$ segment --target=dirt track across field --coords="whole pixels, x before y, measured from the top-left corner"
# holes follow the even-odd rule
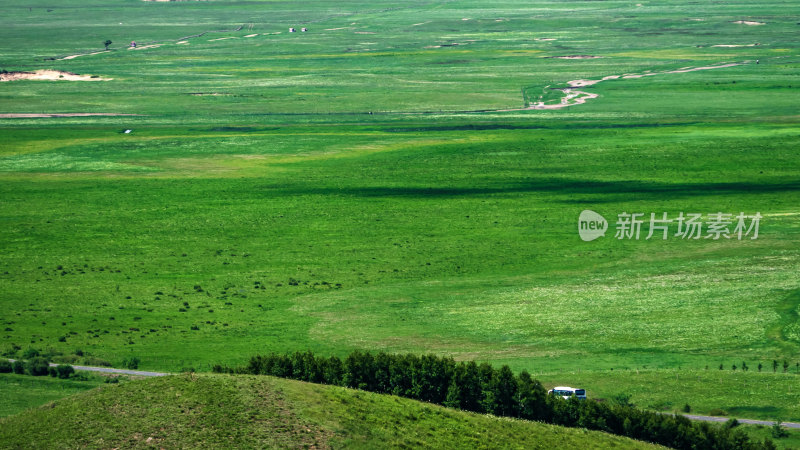
[[[0,73],[0,82],[24,80],[62,81],[107,81],[111,78],[102,78],[98,76],[76,74],[71,72],[44,69],[31,72],[21,71],[16,71]]]
[[[608,75],[600,79],[592,80],[583,79],[567,81],[568,88],[553,88],[561,91],[565,94],[561,99],[560,103],[554,104],[547,104],[543,101],[531,103],[528,107],[517,110],[529,109],[530,110],[549,110],[560,109],[571,106],[585,103],[588,100],[596,98],[600,95],[575,89],[578,88],[592,86],[603,81],[619,79],[633,79],[666,74],[673,74],[725,68],[746,64],[748,62],[738,62],[736,63],[730,63],[697,67],[685,67],[673,70],[657,72],[648,72],[636,74]]]

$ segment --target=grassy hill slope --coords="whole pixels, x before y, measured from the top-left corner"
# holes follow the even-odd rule
[[[467,413],[396,397],[267,377],[198,375],[175,376],[106,386],[70,397],[0,420],[0,448],[121,447],[218,447],[235,445],[239,447],[374,448],[383,447],[484,448],[649,448],[649,444],[601,433]]]

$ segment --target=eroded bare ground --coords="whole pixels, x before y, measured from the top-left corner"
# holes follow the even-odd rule
[[[560,109],[571,106],[585,103],[588,100],[597,98],[598,94],[591,93],[574,89],[578,88],[592,86],[603,81],[618,79],[632,79],[658,75],[668,74],[685,73],[697,71],[718,69],[737,66],[748,62],[726,63],[725,64],[696,67],[685,67],[673,70],[656,72],[648,72],[635,74],[610,75],[599,79],[591,80],[584,79],[567,81],[568,88],[557,89],[565,93],[558,104],[546,104],[544,101],[531,103],[527,108],[515,109],[518,110],[549,110]]]
[[[58,81],[108,81],[112,78],[103,78],[98,76],[88,75],[82,75],[69,72],[44,69],[31,72],[23,71],[16,71],[0,73],[0,81],[4,82],[8,81],[29,80]]]

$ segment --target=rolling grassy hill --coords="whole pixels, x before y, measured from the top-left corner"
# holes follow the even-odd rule
[[[657,448],[652,445],[603,433],[466,413],[402,398],[268,377],[197,375],[188,374],[105,386],[56,401],[11,417],[0,419],[0,446],[7,448],[46,448],[104,447],[145,448],[155,446],[170,448],[183,447],[336,448],[595,448]]]
[[[799,162],[797,5],[792,1],[636,4],[627,2],[393,2],[303,2],[230,1],[168,2],[69,0],[59,2],[9,0],[0,5],[0,70],[53,69],[95,75],[109,81],[17,81],[0,83],[0,113],[123,113],[137,116],[42,118],[0,117],[0,293],[0,352],[16,357],[30,347],[70,355],[77,351],[118,364],[135,355],[145,370],[207,369],[214,363],[239,365],[254,353],[306,350],[343,356],[353,349],[446,354],[461,360],[478,359],[552,376],[579,371],[587,389],[643,392],[658,378],[631,378],[619,369],[689,369],[787,359],[794,368],[800,346]],[[614,220],[621,214],[762,213],[759,239],[646,239],[648,222],[640,239],[614,239]],[[724,389],[721,397],[701,405],[797,417],[797,405],[752,373],[754,389]],[[524,110],[525,101],[558,100],[570,80],[597,80],[618,76],[581,89],[599,97],[561,110]],[[610,221],[607,237],[589,243],[579,240],[576,221],[582,209],[596,210]],[[687,393],[707,392],[710,381],[656,391],[646,403],[683,405]],[[96,53],[106,38],[115,41],[109,52]],[[287,33],[289,26],[307,26],[309,33]],[[210,30],[234,30],[185,39]],[[129,40],[140,42],[137,50],[126,50]]]

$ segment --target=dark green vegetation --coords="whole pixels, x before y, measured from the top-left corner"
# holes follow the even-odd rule
[[[798,5],[793,1],[635,4],[626,2],[341,2],[304,2],[300,12],[292,2],[168,2],[68,0],[57,3],[10,0],[0,6],[0,70],[54,69],[98,76],[109,81],[17,81],[0,83],[0,113],[140,113],[140,117],[0,118],[0,350],[13,358],[31,347],[71,355],[76,347],[118,366],[138,358],[140,369],[209,369],[213,362],[239,366],[254,352],[307,350],[343,356],[355,349],[445,354],[460,360],[484,360],[560,380],[560,373],[580,371],[586,389],[659,392],[642,401],[770,415],[769,407],[797,419],[797,403],[785,400],[789,382],[756,378],[745,393],[723,378],[719,402],[694,401],[686,392],[648,385],[661,379],[627,377],[642,367],[698,370],[747,361],[796,361],[800,342],[798,123]],[[615,215],[623,212],[763,214],[758,240],[614,240]],[[693,72],[608,80],[581,89],[601,96],[562,110],[474,112],[520,108],[542,96],[555,101],[567,81],[729,64],[741,65]],[[612,225],[605,239],[584,243],[577,236],[577,217],[584,208],[602,213]],[[111,51],[64,60],[60,57],[101,50],[105,39],[112,40]],[[702,393],[716,386],[710,381],[685,386]],[[236,30],[241,30],[176,41],[209,30]],[[309,32],[288,34],[289,27],[309,26]],[[594,59],[558,59],[576,55],[602,56]],[[124,49],[132,39],[139,49]]]
[[[0,446],[7,448],[143,447],[156,446],[171,448],[206,446],[214,447],[303,448],[396,448],[400,447],[453,448],[553,448],[559,446],[575,448],[656,448],[651,445],[603,433],[463,412],[401,398],[261,376],[220,376],[192,374],[110,385],[64,399],[0,420]]]
[[[392,394],[464,410],[507,417],[514,417],[565,426],[599,430],[679,449],[713,448],[720,449],[775,448],[768,439],[761,443],[752,442],[746,434],[733,426],[717,427],[704,422],[691,422],[687,417],[643,411],[630,404],[628,397],[618,396],[607,403],[573,397],[565,400],[560,395],[549,395],[546,389],[525,370],[515,376],[507,364],[497,370],[487,363],[457,363],[451,358],[444,358],[433,355],[393,354],[354,351],[343,360],[336,357],[319,357],[310,352],[281,355],[274,354],[252,357],[246,367],[233,369],[215,366],[214,371],[244,374],[269,375],[331,385],[336,385],[385,394]],[[789,435],[776,424],[774,437],[783,438]],[[683,412],[691,412],[688,403]]]

